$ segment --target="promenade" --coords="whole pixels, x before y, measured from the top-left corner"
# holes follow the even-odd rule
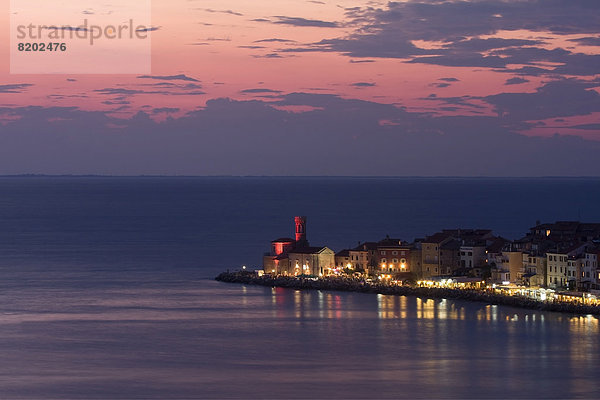
[[[565,301],[558,298],[542,301],[520,295],[512,295],[499,293],[493,289],[488,288],[480,289],[465,289],[415,286],[409,285],[401,285],[390,282],[370,281],[359,278],[338,276],[332,277],[302,277],[259,275],[253,272],[245,271],[220,273],[215,279],[221,282],[286,288],[302,290],[338,291],[368,293],[402,296],[414,296],[423,298],[442,299],[456,299],[537,310],[589,315],[600,315],[600,307],[596,306],[575,303],[571,301]]]

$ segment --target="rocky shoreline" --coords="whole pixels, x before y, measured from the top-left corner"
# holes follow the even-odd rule
[[[221,282],[307,290],[338,291],[382,294],[386,295],[409,296],[437,299],[456,299],[537,310],[589,315],[587,314],[600,315],[600,307],[560,302],[544,302],[520,296],[508,296],[497,294],[482,290],[470,290],[439,288],[430,288],[392,285],[376,282],[369,282],[359,279],[341,277],[309,278],[282,276],[259,276],[251,272],[242,271],[238,272],[223,272],[214,279]]]

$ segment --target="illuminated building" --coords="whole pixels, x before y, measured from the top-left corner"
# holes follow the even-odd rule
[[[282,238],[271,241],[271,252],[263,256],[263,272],[269,274],[276,274],[297,276],[298,275],[315,275],[317,276],[329,274],[335,267],[335,253],[330,249],[324,246],[318,247],[311,247],[307,239],[306,226],[306,217],[298,216],[294,218],[295,226],[295,239],[289,238]]]
[[[320,276],[332,274],[335,267],[335,252],[327,247],[298,247],[288,253],[289,267],[287,274],[290,275],[307,275]]]
[[[345,268],[355,269],[351,262],[350,250],[346,249],[335,254],[335,264],[336,268],[341,270]]]
[[[547,286],[554,289],[576,288],[577,275],[579,260],[578,260],[585,250],[587,244],[577,244],[561,250],[557,249],[546,254],[547,260]]]
[[[460,229],[444,230],[422,239],[416,239],[414,243],[408,243],[396,238],[387,237],[379,242],[364,242],[352,249],[346,249],[337,253],[325,246],[309,246],[306,230],[306,217],[295,217],[295,238],[284,237],[272,241],[270,252],[263,257],[264,273],[296,276],[301,275],[323,276],[348,273],[358,276],[367,276],[395,284],[408,281],[435,282],[430,285],[451,284],[459,288],[472,281],[456,281],[456,277],[473,278],[475,282],[486,281],[488,285],[502,286],[504,290],[515,287],[520,290],[542,288],[597,293],[600,289],[600,273],[598,262],[600,255],[600,224],[572,222],[558,222],[550,224],[538,224],[523,238],[513,241],[494,236],[489,229]]]
[[[354,270],[368,275],[370,274],[374,274],[377,267],[377,242],[366,242],[364,243],[359,243],[359,245],[353,249],[349,250],[350,260]]]
[[[378,242],[377,245],[376,256],[377,274],[389,274],[394,278],[398,278],[407,273],[411,272],[410,259],[411,246],[410,246],[399,239],[394,239],[387,236],[386,238]]]
[[[522,275],[523,284],[527,286],[545,286],[546,282],[547,260],[546,253],[538,254],[534,251],[522,253],[522,258],[524,274]]]

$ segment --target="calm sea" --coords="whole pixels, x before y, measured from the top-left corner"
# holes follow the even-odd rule
[[[493,228],[498,235],[518,239],[537,221],[576,220],[600,221],[600,179],[407,179],[305,178],[0,178],[0,398],[506,398],[599,398],[600,334],[598,319],[453,301],[343,293],[308,292],[222,284],[210,280],[221,270],[257,266],[271,239],[293,234],[293,215],[308,215],[308,237],[313,245],[328,245],[336,250],[355,245],[360,240],[379,240],[387,234],[409,240],[446,228]]]

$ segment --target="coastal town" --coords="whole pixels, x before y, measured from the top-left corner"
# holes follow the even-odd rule
[[[552,223],[537,222],[521,239],[511,240],[495,235],[491,229],[446,229],[409,242],[387,236],[378,241],[360,242],[356,247],[336,252],[327,246],[315,246],[310,244],[307,237],[307,217],[294,217],[295,236],[276,239],[271,242],[271,251],[263,256],[263,269],[256,272],[260,276],[318,278],[344,277],[397,286],[476,290],[486,291],[506,296],[518,296],[538,301],[572,303],[593,306],[600,306],[600,270],[597,263],[600,252],[600,223],[585,223],[574,221],[560,221]]]

